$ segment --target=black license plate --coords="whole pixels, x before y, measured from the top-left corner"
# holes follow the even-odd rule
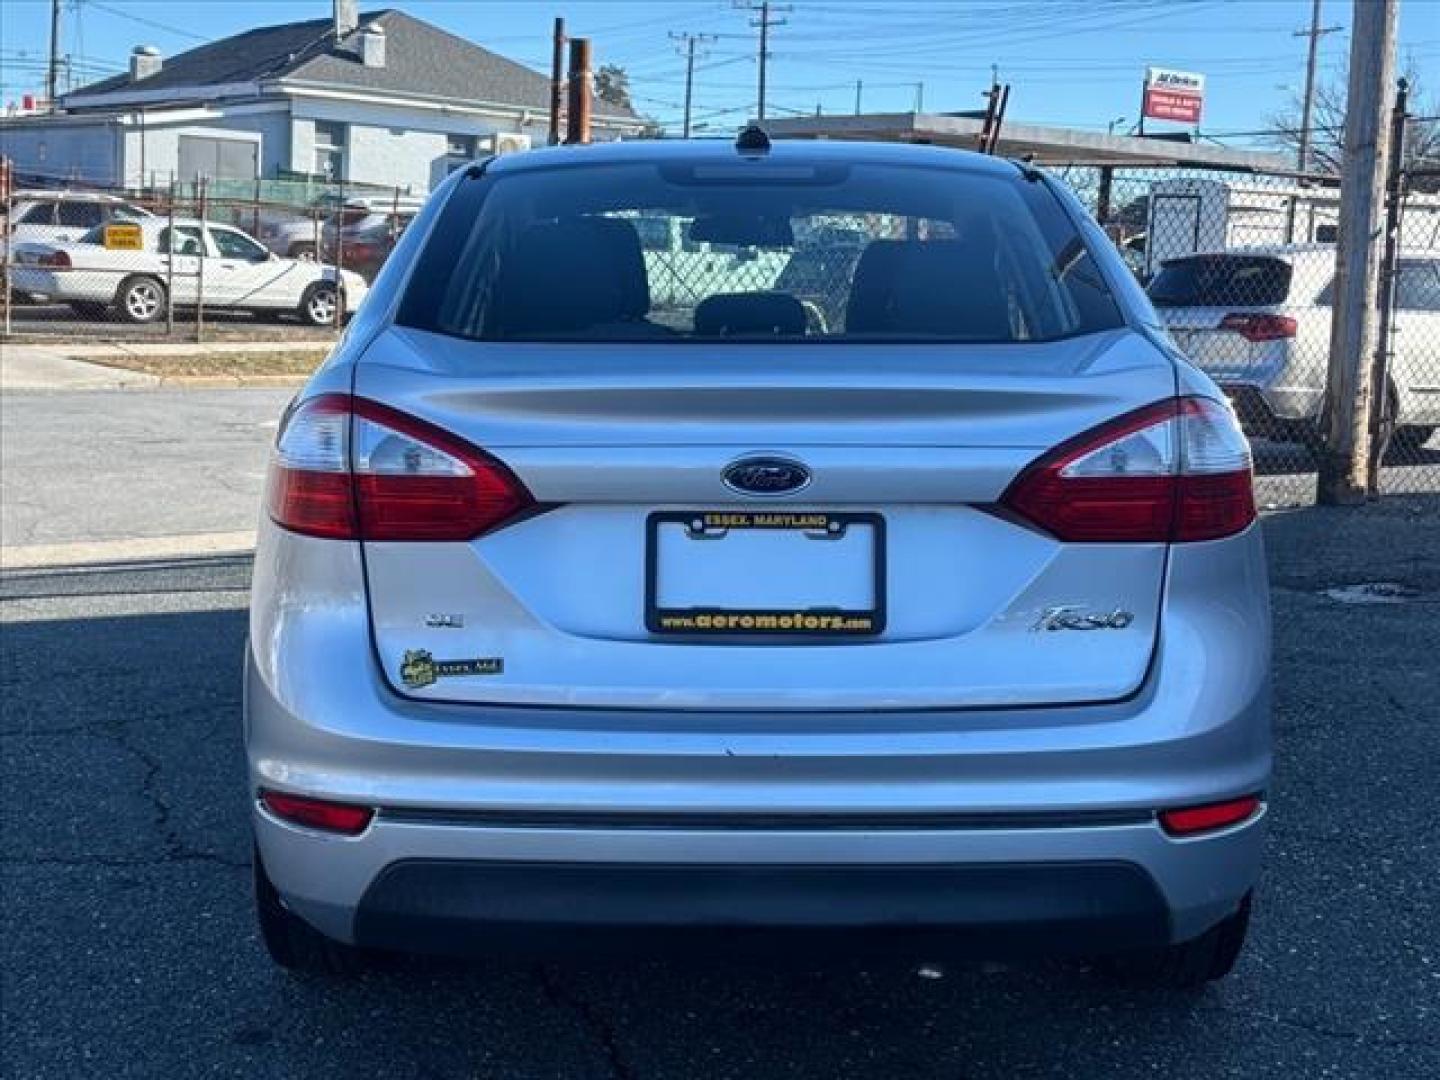
[[[768,636],[819,638],[874,636],[885,627],[885,523],[880,514],[864,512],[725,510],[655,511],[647,519],[645,621],[651,634],[693,636]]]

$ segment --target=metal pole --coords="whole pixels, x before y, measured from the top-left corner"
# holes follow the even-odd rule
[[[582,38],[572,38],[570,44],[569,100],[567,114],[567,143],[589,143],[591,135],[591,57],[590,40]]]
[[[552,49],[552,60],[548,144],[553,146],[560,142],[560,122],[562,103],[563,73],[565,34],[565,20],[557,17],[554,22]]]
[[[1384,238],[1380,274],[1379,320],[1371,397],[1370,431],[1371,435],[1368,495],[1377,496],[1380,467],[1392,435],[1399,403],[1390,400],[1388,372],[1393,351],[1393,317],[1396,303],[1399,245],[1405,194],[1404,158],[1409,84],[1405,78],[1400,78],[1391,115],[1389,158],[1387,164]]]
[[[47,109],[51,112],[56,111],[58,87],[58,75],[60,64],[61,0],[52,0],[51,5],[49,56],[46,78]]]
[[[1114,167],[1109,165],[1100,167],[1099,174],[1096,217],[1101,227],[1105,226],[1111,216],[1111,208]]]
[[[1344,505],[1363,502],[1369,489],[1371,396],[1374,388],[1373,367],[1377,343],[1381,216],[1389,138],[1385,99],[1394,78],[1398,0],[1355,0],[1353,11],[1336,274],[1324,421],[1327,444],[1320,456],[1317,495],[1321,504]]]
[[[858,116],[862,114],[862,101],[863,81],[857,78],[855,86],[855,115]]]
[[[767,66],[768,50],[768,33],[770,24],[769,13],[769,0],[762,0],[761,5],[758,68],[758,88],[757,119],[763,122],[766,115]]]
[[[687,40],[683,122],[682,127],[682,137],[688,139],[691,135],[693,80],[696,38],[690,35]]]
[[[0,226],[0,233],[3,233],[3,296],[0,296],[0,304],[3,304],[3,332],[7,336],[12,332],[11,295],[11,233],[10,226],[12,206],[12,165],[8,158],[0,158],[0,202],[4,209],[4,224]]]
[[[175,330],[175,306],[174,301],[175,257],[176,235],[175,231],[176,193],[175,175],[172,171],[170,178],[169,191],[168,226],[167,236],[170,249],[167,253],[166,312],[167,337],[173,337]]]
[[[333,326],[337,331],[341,328],[344,302],[342,276],[343,258],[343,236],[345,197],[345,188],[343,178],[339,186],[339,197],[337,201],[334,226],[335,260],[335,280],[334,284],[335,300],[333,319]]]
[[[208,235],[208,185],[207,178],[202,176],[197,180],[198,186],[199,217],[201,229],[200,253],[198,267],[196,297],[196,316],[195,339],[197,343],[203,342],[204,326],[204,295],[206,258],[209,240]]]

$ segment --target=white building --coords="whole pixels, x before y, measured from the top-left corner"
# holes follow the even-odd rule
[[[98,82],[63,97],[57,114],[0,119],[0,153],[12,159],[19,177],[123,187],[197,179],[248,180],[311,176],[425,192],[457,164],[487,152],[543,143],[548,130],[549,78],[396,9],[356,16],[354,0],[335,0],[335,18],[257,28],[166,59],[148,45],[133,50],[129,73]],[[598,140],[638,134],[645,122],[628,109],[595,101],[593,135]]]

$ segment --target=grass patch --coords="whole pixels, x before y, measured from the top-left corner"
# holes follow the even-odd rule
[[[327,346],[323,347],[279,351],[241,351],[185,354],[85,357],[88,362],[155,375],[163,378],[180,377],[197,377],[309,376],[329,351]]]

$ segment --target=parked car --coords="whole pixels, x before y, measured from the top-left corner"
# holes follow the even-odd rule
[[[635,141],[505,156],[447,178],[399,243],[345,341],[287,408],[275,442],[255,561],[243,693],[260,933],[275,962],[294,969],[353,971],[369,947],[484,951],[521,923],[551,931],[714,927],[836,931],[931,930],[985,953],[1043,947],[1109,954],[1114,971],[1182,987],[1225,975],[1242,947],[1260,855],[1270,774],[1268,601],[1248,446],[1217,386],[1168,346],[1142,290],[1074,196],[1052,177],[1005,159],[916,145],[770,141],[752,128],[737,142]],[[793,252],[807,220],[855,215],[867,237],[847,279],[844,317],[822,326],[774,280],[740,291],[725,277],[660,318],[636,220],[657,214],[690,223],[686,237],[736,248]]]
[[[370,215],[354,224],[340,230],[339,250],[331,253],[331,260],[338,259],[346,268],[353,270],[372,281],[378,273],[399,239],[419,211],[403,211],[396,213]]]
[[[1329,362],[1335,253],[1333,245],[1286,245],[1243,248],[1167,260],[1149,287],[1149,296],[1179,347],[1232,397],[1244,425],[1250,433],[1285,440],[1317,444]],[[1394,343],[1387,388],[1395,442],[1414,447],[1426,443],[1440,421],[1440,252],[1403,252],[1397,277]]]
[[[338,280],[334,268],[276,256],[238,228],[181,218],[172,225],[167,219],[149,217],[135,223],[141,236],[138,248],[106,247],[108,225],[98,226],[75,243],[21,244],[14,249],[11,279],[15,289],[50,301],[66,303],[82,317],[97,318],[112,314],[132,323],[148,323],[166,316],[167,288],[174,287],[174,304],[193,308],[202,295],[205,308],[292,314],[314,325],[330,325],[335,319],[337,301],[350,313],[362,302],[368,287],[360,275],[344,270]]]
[[[10,233],[10,244],[67,242],[77,240],[97,226],[112,220],[126,220],[137,221],[152,217],[151,212],[137,204],[109,194],[95,192],[23,190],[14,193],[6,225]]]
[[[412,197],[352,198],[341,200],[336,195],[328,194],[319,198],[310,212],[291,215],[271,215],[261,222],[259,237],[266,247],[280,255],[305,260],[335,262],[337,225],[342,236],[344,265],[370,278],[376,272],[401,232],[419,209],[420,201]]]

